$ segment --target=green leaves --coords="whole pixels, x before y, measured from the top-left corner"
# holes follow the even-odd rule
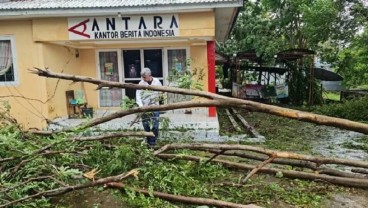
[[[186,89],[191,89],[202,90],[203,86],[202,82],[205,74],[204,73],[204,69],[202,68],[198,68],[196,67],[192,69],[190,68],[191,64],[192,64],[190,60],[187,60],[187,70],[182,71],[180,72],[176,70],[172,70],[172,72],[168,77],[167,79],[170,84],[171,85],[175,87]]]
[[[356,121],[363,122],[368,122],[368,110],[367,106],[368,100],[368,96],[364,96],[366,97],[362,97],[351,100],[348,100],[342,103],[331,104],[318,107],[312,110],[317,113],[335,117],[343,118]]]
[[[349,87],[357,87],[361,85],[364,85],[368,83],[368,47],[367,43],[368,39],[368,31],[364,31],[363,33],[356,37],[353,41],[348,47],[344,49],[338,54],[337,63],[335,64],[335,68],[338,73],[344,77],[344,84]]]
[[[126,96],[122,98],[121,107],[123,110],[127,110],[133,108],[136,104],[136,103],[135,99],[130,99],[130,98]]]
[[[366,24],[368,15],[368,8],[364,7],[361,1],[353,1],[315,0],[261,0],[256,3],[249,1],[245,1],[243,9],[239,15],[230,39],[223,44],[218,44],[218,50],[227,55],[231,55],[243,51],[255,50],[257,56],[263,59],[269,64],[273,64],[273,59],[274,55],[283,50],[294,48],[302,48],[315,50],[318,52],[324,51],[324,43],[331,42],[337,47],[341,47],[341,44],[349,43],[356,34],[359,29]],[[361,19],[365,20],[363,25]]]
[[[79,177],[82,176],[82,172],[80,170],[71,168],[67,166],[63,166],[57,167],[53,166],[55,172],[55,176],[56,175],[63,180],[66,180]]]

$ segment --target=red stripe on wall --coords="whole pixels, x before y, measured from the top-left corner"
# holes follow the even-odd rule
[[[216,72],[215,71],[215,42],[213,41],[208,41],[207,44],[207,51],[208,69],[208,91],[214,93],[215,93],[216,78],[215,77]],[[216,108],[214,107],[209,107],[209,117],[216,117]]]

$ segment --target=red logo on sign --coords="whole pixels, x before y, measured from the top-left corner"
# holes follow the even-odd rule
[[[90,35],[85,33],[85,32],[87,28],[87,22],[89,22],[89,19],[88,19],[86,20],[85,20],[69,28],[68,31],[85,37],[90,38]],[[82,30],[77,30],[77,28],[80,28],[78,27],[82,27]]]

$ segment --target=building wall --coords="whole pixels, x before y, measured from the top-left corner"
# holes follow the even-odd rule
[[[201,13],[185,13],[179,14],[180,26],[180,36],[185,37],[193,37],[191,36],[198,37],[207,36],[214,37],[215,35],[215,19],[214,12],[205,12]]]
[[[140,39],[118,40],[111,41],[105,40],[96,40],[86,43],[83,41],[69,41],[68,32],[68,25],[67,18],[42,18],[31,20],[7,21],[0,21],[0,35],[11,35],[15,38],[16,46],[16,55],[18,67],[19,85],[5,87],[0,85],[0,101],[9,101],[11,108],[11,115],[14,117],[27,128],[42,128],[46,127],[46,119],[51,119],[67,116],[67,105],[65,91],[81,89],[85,91],[86,99],[90,107],[98,109],[98,92],[95,85],[84,83],[73,83],[72,81],[60,80],[52,78],[45,78],[29,73],[28,69],[35,67],[43,68],[48,67],[51,71],[55,72],[80,75],[98,78],[96,54],[99,49],[152,48],[188,48],[190,52],[190,58],[192,61],[191,69],[202,69],[204,73],[202,84],[203,84],[203,90],[208,90],[207,61],[206,40],[213,40],[215,33],[215,21],[214,12],[206,12],[202,13],[179,13],[180,29],[180,36],[168,39]],[[22,97],[31,98],[27,100]]]
[[[32,37],[32,21],[23,20],[15,21],[5,20],[0,22],[0,35],[9,35],[14,37],[17,50],[12,52],[16,58],[17,68],[19,79],[19,85],[13,86],[0,86],[0,102],[6,101],[10,103],[11,108],[10,112],[13,117],[26,128],[36,128],[40,129],[46,126],[45,118],[48,118],[47,104],[43,104],[46,100],[46,79],[30,73],[28,69],[33,69],[33,67],[44,68],[42,44],[33,42]],[[0,104],[1,110],[4,108],[2,104]]]
[[[190,52],[190,56],[192,63],[191,69],[193,70],[197,70],[198,72],[201,70],[203,70],[203,78],[202,82],[203,86],[202,90],[204,91],[208,91],[208,76],[207,53],[207,46],[205,45],[200,45],[198,46],[192,46]]]
[[[81,69],[80,74],[84,76],[98,77],[96,66],[98,60],[96,60],[96,54],[99,49],[110,49],[147,48],[184,47],[188,48],[190,52],[189,57],[192,61],[192,69],[203,70],[204,74],[202,83],[203,85],[203,90],[208,90],[207,59],[206,40],[213,40],[215,33],[215,17],[213,11],[198,13],[179,13],[179,37],[167,39],[139,39],[115,40],[111,41],[103,40],[92,40],[87,42],[82,40],[80,41],[69,41],[68,30],[68,22],[67,18],[57,18],[37,19],[33,20],[33,37],[34,41],[51,42],[65,44],[74,47],[89,47],[92,49],[80,49],[79,68]],[[81,86],[85,91],[89,106],[98,109],[98,91],[95,90],[96,86],[86,83]],[[56,110],[50,107],[50,111],[54,117],[60,115],[65,111],[64,102],[54,102],[52,105],[62,110]],[[55,84],[48,83],[48,92],[52,89]],[[64,91],[68,88],[62,87]]]
[[[98,77],[97,70],[96,52],[95,49],[83,49],[81,50],[80,51],[80,71],[81,75],[96,78]],[[98,91],[96,90],[97,86],[93,84],[87,83],[82,83],[82,89],[84,89],[86,93],[86,99],[88,103],[88,106],[92,107],[95,109],[99,108],[98,107],[98,99],[99,99],[98,95]]]
[[[215,16],[213,11],[208,12],[198,13],[179,13],[179,37],[214,37],[215,33]],[[34,41],[65,41],[69,40],[68,31],[68,18],[43,18],[33,20],[33,37]]]
[[[48,67],[51,71],[59,73],[71,74],[80,75],[80,65],[81,59],[78,54],[79,53],[77,49],[69,48],[68,47],[50,44],[45,43],[43,46],[43,50],[45,67]],[[49,118],[53,119],[57,117],[61,117],[67,115],[67,110],[66,97],[65,92],[68,90],[74,90],[81,89],[81,82],[73,83],[72,81],[55,79],[56,78],[47,78],[46,81],[47,96],[49,100],[48,103],[48,108]]]

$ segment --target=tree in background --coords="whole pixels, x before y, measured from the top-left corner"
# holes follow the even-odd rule
[[[249,1],[245,2],[232,33],[231,38],[218,48],[221,52],[229,55],[243,51],[255,50],[257,56],[267,61],[267,64],[275,64],[274,56],[277,52],[289,49],[301,48],[316,51],[318,56],[323,60],[334,64],[338,62],[340,56],[340,52],[350,44],[355,39],[358,31],[364,30],[368,18],[367,5],[365,5],[363,0],[261,0],[259,1]],[[305,76],[290,76],[289,81],[295,84],[298,88],[294,94],[300,96],[295,98],[291,95],[292,101],[294,98],[297,104],[306,99],[304,86],[308,86],[308,79],[304,78],[308,76],[308,70],[313,62],[313,59],[306,60],[287,63],[291,73]]]
[[[344,77],[344,82],[345,86],[352,87],[360,87],[358,86],[368,87],[368,32],[366,29],[364,32],[356,37],[355,38],[348,47],[345,48],[338,53],[337,60],[335,66],[336,71]]]

